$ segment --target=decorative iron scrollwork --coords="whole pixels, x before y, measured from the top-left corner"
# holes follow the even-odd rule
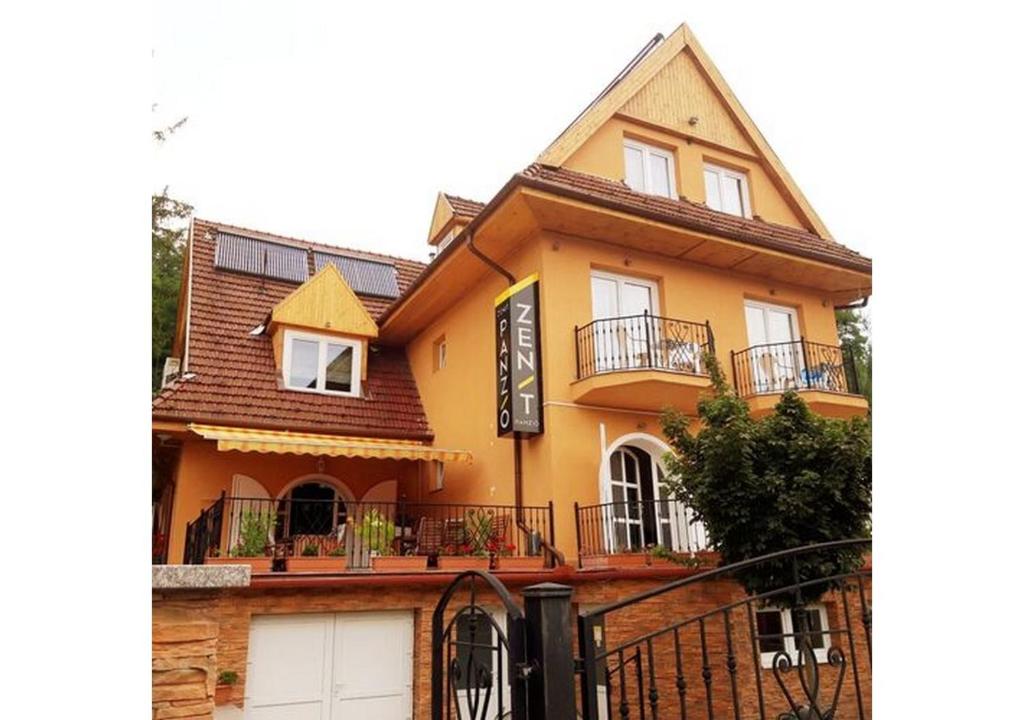
[[[793,660],[787,650],[777,651],[772,660],[772,672],[790,708],[790,712],[779,713],[778,720],[834,720],[846,669],[846,658],[841,648],[834,646],[830,647],[826,654],[827,665],[838,669],[833,695],[828,706],[823,708],[820,697],[821,687],[818,657],[807,634],[800,638],[796,664],[797,676],[807,704],[799,703],[787,686],[786,677],[794,668]]]

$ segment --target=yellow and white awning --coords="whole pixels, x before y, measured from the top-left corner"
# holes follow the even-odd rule
[[[216,440],[218,451],[230,451],[367,458],[416,460],[472,463],[472,455],[469,451],[436,448],[421,442],[280,431],[262,430],[233,427],[195,424],[188,424],[188,429],[208,440]]]

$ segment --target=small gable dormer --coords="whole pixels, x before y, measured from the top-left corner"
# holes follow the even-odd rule
[[[276,305],[271,313],[268,331],[272,339],[276,367],[284,389],[359,397],[367,374],[367,360],[370,340],[378,336],[377,325],[333,263],[327,263],[321,270]]]
[[[440,252],[468,225],[484,206],[482,203],[441,192],[437,197],[428,237],[428,243],[436,247],[436,252]]]

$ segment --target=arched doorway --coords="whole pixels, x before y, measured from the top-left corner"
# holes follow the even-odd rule
[[[660,546],[679,552],[692,552],[707,549],[706,535],[702,524],[693,522],[692,512],[682,503],[673,499],[665,484],[665,471],[661,457],[671,449],[661,440],[651,435],[637,433],[622,437],[608,449],[602,466],[604,514],[606,521],[606,542],[613,552],[633,552],[654,546]]]
[[[318,546],[321,553],[329,551],[345,540],[344,535],[354,496],[345,485],[333,477],[321,475],[299,477],[284,488],[277,498],[277,520],[275,528],[275,540],[279,542],[288,541],[292,543],[294,553],[299,554],[307,544]]]

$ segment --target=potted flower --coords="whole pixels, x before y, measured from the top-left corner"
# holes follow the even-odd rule
[[[382,515],[375,509],[370,509],[356,527],[356,535],[361,539],[363,548],[369,551],[373,570],[379,572],[395,572],[426,571],[427,556],[399,555],[394,552],[393,547],[396,532],[394,523]]]
[[[217,684],[215,689],[214,698],[215,705],[224,705],[231,702],[233,687],[238,682],[238,673],[232,670],[225,670],[218,673]]]
[[[347,571],[347,558],[344,545],[337,545],[324,554],[320,554],[320,548],[313,544],[309,544],[304,547],[299,555],[286,558],[286,567],[288,572],[307,572],[338,573]]]
[[[444,552],[438,556],[438,569],[446,571],[460,571],[472,570],[485,571],[490,569],[491,557],[482,547],[478,547],[471,543],[465,543],[457,546],[449,544],[443,548]]]
[[[544,559],[543,555],[529,555],[515,556],[516,546],[510,543],[502,543],[500,547],[496,549],[495,554],[497,565],[497,569],[501,571],[538,571],[543,569],[544,565]]]
[[[242,514],[238,542],[229,552],[228,557],[223,557],[218,554],[205,559],[208,564],[249,564],[253,573],[267,573],[271,571],[273,559],[267,555],[268,539],[275,520],[270,512],[259,512],[252,510],[247,510]]]

